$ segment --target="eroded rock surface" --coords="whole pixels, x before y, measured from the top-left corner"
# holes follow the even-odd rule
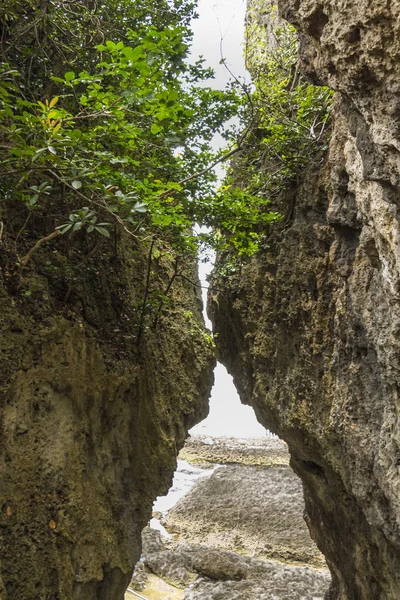
[[[157,531],[146,529],[143,535],[143,561],[147,568],[162,579],[180,588],[185,588],[183,596],[184,600],[230,600],[235,599],[254,600],[296,600],[307,598],[322,600],[325,591],[329,585],[330,577],[327,569],[317,569],[305,566],[297,566],[276,561],[266,561],[209,546],[184,542],[173,543],[163,541]]]
[[[184,600],[231,600],[236,598],[246,600],[300,600],[304,598],[313,598],[313,600],[321,600],[330,582],[330,577],[327,569],[317,569],[305,566],[297,566],[276,561],[267,561],[199,545],[181,544],[182,551],[187,556],[190,567],[202,576],[192,585],[185,589]]]
[[[392,600],[400,597],[400,428],[399,424],[400,288],[399,166],[400,162],[400,2],[396,0],[279,0],[280,12],[302,32],[301,64],[314,81],[329,84],[336,92],[332,141],[326,163],[318,172],[309,172],[296,190],[293,218],[270,237],[268,250],[245,266],[237,278],[219,280],[209,302],[222,360],[234,377],[243,402],[253,405],[260,422],[280,435],[289,445],[292,466],[304,483],[308,524],[334,575],[328,598],[344,600]]]
[[[147,583],[142,576],[147,573],[181,590],[183,600],[230,600],[234,598],[248,600],[321,600],[329,586],[330,576],[322,557],[310,538],[302,516],[304,504],[300,482],[287,464],[287,451],[281,441],[271,437],[259,439],[235,440],[229,438],[213,439],[202,436],[196,436],[185,444],[193,457],[201,461],[214,455],[229,463],[234,459],[236,466],[220,467],[206,478],[197,481],[193,487],[170,511],[163,521],[175,534],[166,537],[157,530],[146,528],[143,532],[143,553],[131,584],[134,589],[150,591],[149,598],[153,598],[151,582]],[[265,466],[248,466],[248,461],[254,459]],[[273,464],[279,457],[281,464]],[[245,451],[240,457],[240,449]]]
[[[329,578],[323,574],[319,575],[316,571],[310,570],[309,581],[305,580],[305,570],[294,567],[278,568],[274,564],[274,571],[266,572],[264,581],[251,580],[222,582],[198,581],[192,588],[186,591],[183,600],[299,600],[311,598],[315,600],[322,600]]]
[[[194,464],[207,465],[208,463],[217,464],[237,464],[253,466],[285,465],[289,463],[289,455],[286,444],[275,436],[268,436],[261,438],[237,438],[225,437],[215,438],[203,435],[193,435],[186,440],[185,444],[180,453],[179,457]]]
[[[163,523],[169,532],[177,534],[180,538],[218,548],[242,552],[253,556],[320,565],[325,563],[312,540],[303,519],[304,502],[301,484],[289,466],[281,465],[262,468],[243,466],[222,466],[209,477],[198,482],[169,512]]]
[[[83,235],[68,256],[61,245],[42,249],[25,271],[12,270],[13,257],[8,250],[6,237],[0,250],[1,277],[0,398],[1,439],[0,456],[0,595],[3,600],[121,600],[139,555],[141,530],[150,518],[153,499],[170,487],[178,453],[184,441],[187,429],[206,416],[208,395],[212,384],[213,355],[200,332],[193,334],[193,324],[187,322],[183,306],[201,326],[201,303],[193,285],[177,280],[171,291],[171,309],[159,317],[157,327],[147,314],[139,345],[138,330],[145,288],[148,248],[137,246],[131,238],[102,242],[89,255]],[[151,285],[165,290],[174,267],[170,261],[161,259],[153,264]]]

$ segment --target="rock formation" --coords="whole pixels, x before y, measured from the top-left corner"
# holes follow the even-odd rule
[[[280,435],[289,445],[292,466],[304,483],[307,521],[314,539],[326,557],[334,578],[327,598],[334,600],[393,600],[400,597],[400,428],[399,423],[400,277],[400,231],[398,214],[400,150],[400,2],[396,0],[279,0],[280,13],[301,31],[301,67],[315,82],[327,84],[336,91],[330,152],[323,167],[307,172],[292,194],[292,212],[282,200],[281,211],[288,215],[285,224],[272,230],[267,249],[230,278],[220,277],[209,302],[222,361],[232,373],[243,402],[253,406],[260,422]]]
[[[17,269],[11,246],[5,234],[1,251],[0,373],[1,466],[0,509],[0,597],[5,600],[121,600],[140,552],[140,534],[151,515],[152,503],[156,496],[168,490],[176,464],[176,457],[190,427],[206,416],[214,362],[213,355],[202,329],[201,303],[196,286],[177,278],[170,291],[171,307],[154,323],[154,315],[146,314],[139,345],[138,334],[148,266],[148,249],[138,246],[130,236],[118,235],[113,242],[104,240],[90,253],[85,236],[77,237],[72,250],[63,243],[42,248],[24,271]],[[165,289],[173,270],[170,259],[160,258],[152,262],[151,289]],[[8,229],[14,224],[2,215]]]
[[[329,577],[327,570],[275,561],[267,561],[208,546],[181,542],[169,550],[154,530],[145,530],[143,544],[144,563],[148,569],[168,581],[186,589],[182,593],[183,600],[297,600],[311,597],[315,600],[322,600],[323,590],[327,588]]]
[[[288,452],[284,444],[276,438],[269,437],[237,440],[226,438],[221,439],[195,436],[186,443],[180,457],[187,451],[200,465],[204,459],[218,458],[218,465],[210,475],[209,469],[162,517],[161,522],[169,533],[165,536],[156,530],[147,528],[143,531],[142,557],[135,570],[130,587],[140,592],[144,597],[180,600],[283,600],[322,600],[330,582],[330,575],[322,556],[311,539],[303,519],[304,503],[301,483],[287,463]],[[182,472],[190,472],[192,465],[184,461],[178,468]],[[177,586],[161,596],[156,593],[167,585]],[[180,489],[178,475],[174,477],[173,490]],[[151,525],[159,526],[155,519]]]
[[[216,469],[211,476],[199,480],[196,484],[168,513],[162,522],[168,531],[180,539],[212,547],[216,555],[220,548],[250,556],[292,564],[304,564],[322,568],[326,567],[322,556],[311,539],[303,520],[304,503],[300,481],[289,466],[276,464],[265,467],[241,465],[225,465]]]

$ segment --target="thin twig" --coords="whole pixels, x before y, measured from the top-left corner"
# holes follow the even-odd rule
[[[62,118],[60,122],[76,121],[74,120],[89,119],[98,118],[101,116],[105,116],[114,117],[114,115],[108,111],[116,105],[123,99],[119,97],[108,106],[98,110],[92,113],[85,113],[85,111],[81,111],[81,112],[74,116]]]
[[[178,182],[178,185],[183,185],[194,179],[196,179],[206,174],[219,164],[220,164],[241,150],[243,148],[239,145],[234,148],[226,154],[221,157],[217,159],[207,167],[201,171],[189,176],[182,180]],[[166,196],[173,196],[178,190],[173,189],[162,192],[157,197],[162,198]]]
[[[15,248],[17,247],[17,243],[20,236],[22,234],[26,227],[31,217],[32,213],[30,211],[27,218],[25,221],[25,222],[22,227],[19,231],[16,237],[14,242],[15,246]]]
[[[4,229],[4,225],[3,221],[0,221],[0,246],[2,243],[2,241]]]
[[[55,230],[57,231],[54,231],[50,234],[44,237],[39,239],[36,243],[29,251],[21,261],[21,266],[24,267],[28,264],[32,256],[40,247],[40,246],[49,241],[61,235],[61,231]]]
[[[186,276],[181,272],[182,273],[177,273],[176,277],[180,277],[195,287],[202,289],[208,290],[212,292],[212,291],[221,292],[222,294],[223,290],[221,288],[217,288],[211,285],[205,286],[200,283],[196,283]]]

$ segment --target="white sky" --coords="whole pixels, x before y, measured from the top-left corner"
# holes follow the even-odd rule
[[[207,62],[216,72],[216,85],[222,86],[229,80],[229,75],[223,65],[218,64],[221,58],[220,51],[220,43],[222,37],[223,54],[235,76],[245,76],[244,62],[242,52],[245,13],[246,7],[246,0],[199,0],[197,11],[200,17],[192,22],[194,37],[192,52],[193,56],[203,55]]]
[[[199,54],[204,56],[207,66],[211,66],[216,72],[215,86],[222,88],[231,77],[224,66],[219,64],[220,60],[220,44],[222,36],[223,55],[236,77],[246,77],[243,56],[243,41],[245,12],[246,4],[245,0],[199,0],[198,8],[199,18],[193,22],[194,38],[192,54],[195,59]],[[215,381],[210,402],[210,413],[206,420],[194,427],[190,432],[215,436],[256,437],[265,435],[266,430],[257,422],[253,409],[241,404],[232,380],[223,366],[219,363],[215,372]],[[200,276],[204,286],[206,283],[205,276],[213,267],[208,263],[200,265]],[[215,144],[221,143],[216,139]]]

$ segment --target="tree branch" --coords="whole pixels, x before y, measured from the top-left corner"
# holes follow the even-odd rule
[[[223,58],[222,47],[223,39],[221,35],[220,44],[220,50],[221,60],[225,68],[233,78],[242,90],[246,96],[251,110],[250,121],[239,138],[235,147],[225,154],[213,162],[207,167],[201,171],[189,176],[178,182],[178,185],[183,185],[206,174],[219,164],[224,162],[233,155],[242,150],[243,144],[253,127],[255,120],[255,107],[251,96],[246,86],[236,76],[228,66],[225,59]],[[159,194],[159,198],[161,198],[174,195],[178,190],[168,190]]]
[[[238,146],[229,151],[228,153],[217,159],[207,167],[201,171],[189,176],[182,180],[178,182],[177,181],[178,185],[183,185],[194,179],[196,179],[206,174],[210,171],[217,165],[223,162],[242,149],[241,145]],[[167,190],[167,191],[160,193],[158,197],[162,198],[166,196],[171,196],[179,190]]]
[[[36,243],[29,251],[21,261],[21,266],[23,267],[27,266],[27,265],[31,259],[32,255],[45,243],[61,235],[61,231],[55,230],[57,231],[54,231],[50,234],[44,237],[39,239]]]

